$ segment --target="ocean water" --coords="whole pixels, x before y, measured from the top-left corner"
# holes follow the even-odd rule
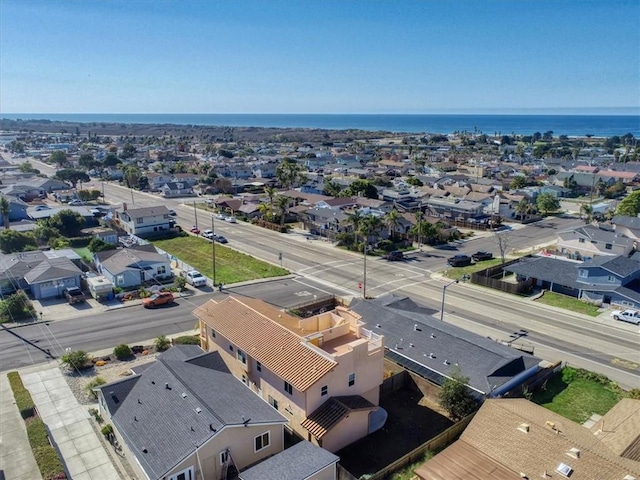
[[[160,124],[248,127],[303,128],[344,130],[348,129],[416,133],[428,133],[481,132],[489,135],[498,134],[506,135],[517,134],[528,135],[538,132],[554,131],[554,135],[607,137],[631,133],[636,137],[640,137],[640,115],[567,115],[563,114],[551,115],[509,115],[487,114],[483,115],[465,114],[256,114],[55,114],[9,114],[1,113],[0,117],[11,119],[45,119],[50,120],[89,123]]]

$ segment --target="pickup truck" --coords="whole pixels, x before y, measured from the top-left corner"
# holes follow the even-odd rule
[[[63,295],[67,300],[69,304],[81,303],[85,301],[85,296],[79,287],[68,287],[63,290]]]
[[[187,272],[181,272],[180,275],[185,279],[187,283],[193,286],[198,287],[205,286],[207,283],[207,278],[200,273],[200,272],[196,270],[192,270]]]

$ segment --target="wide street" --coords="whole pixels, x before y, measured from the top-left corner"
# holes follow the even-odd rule
[[[560,360],[606,374],[624,386],[640,386],[640,337],[637,327],[612,321],[606,315],[593,319],[472,285],[457,284],[446,289],[445,320],[491,338],[508,340],[511,333],[523,328],[530,333],[517,343],[535,347],[535,354],[548,360]],[[283,308],[290,307],[314,295],[330,294],[362,296],[359,284],[365,284],[363,255],[338,249],[319,239],[308,240],[303,234],[280,234],[244,223],[231,224],[215,218],[215,232],[227,236],[232,248],[284,267],[296,274],[296,278],[234,288],[232,293],[256,296]],[[140,341],[193,328],[194,320],[189,311],[208,296],[199,296],[180,300],[178,306],[150,313],[137,306],[89,318],[52,322],[48,325],[23,327],[18,331],[24,337],[50,343],[57,352],[64,348],[82,348],[89,351],[109,347],[119,343]],[[422,252],[411,253],[404,262],[390,262],[374,257],[367,258],[366,295],[376,296],[389,292],[408,296],[440,313],[444,280],[435,275],[445,268],[446,258],[456,253],[471,253],[477,250],[488,250],[498,254],[497,242],[492,234],[482,234],[457,246],[458,252],[424,247]],[[176,211],[178,224],[187,229],[197,222],[200,228],[210,228],[212,214],[193,207],[193,199],[165,199],[105,182],[104,189],[107,202],[118,205],[125,201],[130,208],[163,204]],[[556,219],[544,222],[545,228],[533,225],[509,231],[509,250],[528,251],[534,246],[554,242],[556,231],[582,224],[580,219]],[[0,363],[2,369],[42,361],[45,357],[31,347],[27,348],[12,335],[0,331]],[[101,181],[83,187],[102,189]],[[31,162],[44,171],[39,162]]]

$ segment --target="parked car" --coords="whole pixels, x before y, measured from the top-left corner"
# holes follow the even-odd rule
[[[478,251],[471,256],[474,262],[489,260],[493,258],[493,254],[491,252],[483,251]]]
[[[452,267],[462,267],[470,265],[472,261],[471,257],[467,255],[457,255],[453,256],[448,259],[448,264]]]
[[[196,234],[196,235],[200,234],[200,229],[198,227],[194,226],[190,229],[190,232]]]
[[[170,292],[159,292],[149,297],[143,299],[142,303],[145,308],[155,308],[155,307],[168,304],[174,301],[174,295]]]
[[[69,304],[81,303],[85,301],[85,296],[79,287],[68,287],[63,290],[63,295],[67,300]]]
[[[630,323],[637,325],[640,325],[640,312],[632,309],[628,309],[624,311],[617,310],[612,312],[611,315],[612,318],[618,321],[622,321]]]
[[[33,209],[36,211],[48,210],[52,208],[47,205],[38,205]]]
[[[229,223],[237,223],[236,218],[233,216],[227,216],[226,218],[225,216],[225,221],[227,221]]]
[[[214,215],[216,219],[225,220],[226,218],[226,216],[222,213],[218,213]]]
[[[175,210],[171,209],[169,209],[169,215],[172,216],[177,216],[177,212],[176,214]]]
[[[180,274],[181,277],[185,278],[186,282],[191,285],[197,287],[206,286],[207,282],[207,278],[200,273],[200,272],[196,270],[192,270],[187,272],[181,271]]]
[[[227,244],[228,242],[228,240],[223,236],[216,236],[215,239],[216,240],[220,243],[223,244]]]
[[[84,202],[80,201],[82,200],[74,199],[76,200],[72,200],[67,204],[70,206],[80,206],[84,205]]]
[[[404,256],[402,251],[392,251],[385,255],[384,258],[389,261],[399,261],[404,259]]]
[[[206,230],[205,230],[200,234],[204,237],[208,239],[213,239],[217,236],[216,235],[212,230],[208,229]]]

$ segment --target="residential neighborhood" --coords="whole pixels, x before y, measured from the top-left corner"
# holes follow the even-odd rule
[[[25,363],[23,386],[12,376],[11,390],[31,394],[34,412],[21,413],[27,425],[57,415],[91,427],[96,453],[87,456],[67,424],[49,425],[45,436],[59,463],[56,478],[99,478],[109,465],[110,478],[174,480],[224,479],[265,480],[418,478],[423,480],[550,478],[640,480],[637,324],[620,320],[621,311],[640,309],[639,201],[640,165],[634,135],[606,139],[468,132],[442,134],[327,133],[327,138],[232,137],[100,133],[93,131],[4,131],[0,172],[0,280],[2,331],[21,347],[45,356],[47,364]],[[26,333],[38,327],[62,345],[58,324],[89,321],[79,331],[98,328],[119,342],[87,352],[81,343],[63,349]],[[552,402],[576,385],[597,390],[584,410],[561,411]],[[54,370],[71,408],[50,402],[39,387]],[[83,301],[73,302],[64,291],[79,288]],[[131,321],[131,334],[118,332],[122,318]],[[147,337],[133,336],[136,322]],[[612,381],[607,374],[632,381]]]

